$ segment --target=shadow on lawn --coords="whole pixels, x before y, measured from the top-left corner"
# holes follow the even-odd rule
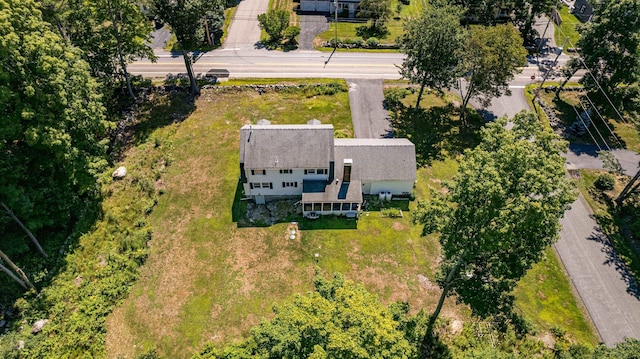
[[[427,165],[436,160],[441,160],[450,154],[462,153],[464,149],[476,147],[480,140],[478,131],[484,123],[483,117],[473,110],[469,110],[467,124],[462,127],[458,115],[458,109],[452,104],[425,109],[423,108],[417,109],[403,106],[391,114],[391,124],[397,137],[405,137],[411,140],[416,148],[416,159],[419,166]]]

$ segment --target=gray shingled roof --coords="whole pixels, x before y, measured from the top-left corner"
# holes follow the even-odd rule
[[[335,139],[335,178],[342,178],[343,166],[344,159],[353,159],[351,178],[366,181],[416,180],[416,165],[415,146],[408,139],[401,138],[397,139]]]
[[[333,137],[334,130],[332,125],[246,125],[241,128],[240,143],[240,163],[244,162],[244,169],[285,169],[308,168],[327,168],[334,155]]]

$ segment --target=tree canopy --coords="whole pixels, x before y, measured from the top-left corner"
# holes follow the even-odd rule
[[[358,3],[357,17],[370,19],[370,30],[372,31],[383,32],[386,22],[390,17],[392,13],[390,0],[361,0],[359,4]]]
[[[458,67],[460,60],[461,47],[464,42],[465,31],[460,22],[463,11],[461,7],[451,5],[445,1],[441,0],[429,2],[418,17],[407,21],[404,25],[404,33],[398,40],[401,51],[406,54],[400,69],[401,76],[421,85],[415,108],[419,108],[420,102],[425,86],[438,91],[449,88],[460,75]]]
[[[148,37],[152,30],[151,23],[145,19],[137,3],[131,0],[44,0],[42,4],[44,20],[51,23],[61,36],[83,51],[83,57],[89,64],[92,73],[108,90],[126,81],[130,97],[133,95],[127,69],[127,64],[140,57],[155,59],[152,51],[147,42]]]
[[[571,183],[565,177],[563,153],[568,145],[551,131],[544,128],[534,115],[521,112],[512,119],[513,127],[507,130],[507,119],[503,118],[487,125],[481,132],[482,141],[475,149],[465,152],[453,182],[446,185],[448,193],[434,192],[431,200],[419,203],[414,220],[424,225],[423,234],[439,233],[443,259],[439,283],[444,291],[430,325],[429,333],[447,295],[456,294],[459,301],[469,305],[473,313],[481,317],[509,313],[513,303],[512,290],[530,267],[540,259],[544,250],[557,239],[560,226],[559,221],[567,207],[575,198]]]
[[[472,98],[477,99],[487,106],[493,97],[497,97],[505,93],[509,93],[508,83],[514,78],[515,73],[520,72],[519,68],[526,63],[526,51],[522,45],[522,38],[512,24],[499,25],[486,27],[480,26],[472,27],[464,45],[460,69],[465,82],[460,87],[461,96],[463,101],[461,108],[461,118],[464,122],[467,105]]]
[[[98,84],[91,75],[88,64],[82,60],[82,52],[66,42],[45,23],[36,3],[32,1],[0,0],[0,108],[2,120],[0,127],[0,199],[32,230],[52,225],[62,226],[68,223],[73,216],[74,208],[83,194],[91,193],[96,187],[95,175],[105,167],[106,132],[112,125],[106,119]]]
[[[264,320],[257,326],[252,329],[250,337],[247,341],[218,350],[211,346],[206,347],[198,357],[203,358],[387,358],[405,358],[414,356],[415,351],[406,339],[392,313],[382,305],[377,297],[369,293],[361,286],[345,280],[341,275],[336,275],[331,281],[319,276],[315,278],[315,291],[304,295],[296,295],[291,302],[273,307],[275,316],[271,321]]]
[[[582,58],[589,71],[589,75],[584,76],[581,80],[590,95],[601,99],[601,103],[605,103],[598,83],[609,96],[618,101],[613,105],[624,107],[628,99],[638,96],[639,89],[637,85],[640,80],[640,0],[605,0],[596,5],[595,14],[592,21],[584,25],[577,45],[581,50]],[[638,104],[637,97],[632,103]]]
[[[224,3],[220,0],[209,1],[205,0],[152,0],[152,6],[156,15],[161,21],[170,25],[173,32],[176,36],[179,48],[182,53],[190,83],[190,88],[193,95],[198,94],[200,90],[196,82],[193,70],[194,57],[193,52],[198,49],[206,42],[211,41],[206,36],[211,36],[209,26],[212,21],[220,17],[219,13],[224,11]]]
[[[278,10],[270,9],[265,13],[259,14],[257,18],[258,18],[260,28],[264,30],[269,37],[269,41],[273,42],[277,42],[282,39],[284,30],[288,28],[289,22],[289,12],[285,10]]]

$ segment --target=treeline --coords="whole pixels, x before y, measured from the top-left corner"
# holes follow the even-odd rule
[[[554,331],[553,343],[544,343],[536,337],[537,331],[529,322],[507,323],[494,319],[464,323],[459,334],[453,335],[448,322],[439,322],[436,329],[439,338],[432,353],[425,353],[421,347],[421,341],[427,330],[428,315],[421,311],[415,315],[408,314],[410,309],[407,303],[392,303],[385,307],[377,297],[360,285],[347,280],[337,273],[330,281],[318,275],[314,278],[315,290],[304,295],[296,295],[292,301],[274,307],[274,317],[252,328],[247,339],[222,347],[209,344],[193,359],[306,358],[480,358],[505,358],[622,359],[637,358],[640,347],[640,340],[628,339],[612,348],[601,345],[595,348],[570,343],[561,330]],[[153,349],[143,355],[150,359],[158,356]]]
[[[132,106],[143,106],[145,102],[136,84],[138,80],[128,72],[127,65],[139,57],[155,58],[149,44],[153,21],[136,0],[43,0],[0,0],[0,357],[74,356],[83,353],[96,353],[103,357],[106,314],[124,297],[146,255],[146,245],[151,233],[145,218],[156,203],[154,182],[169,162],[164,145],[158,141],[149,151],[151,168],[143,166],[119,184],[114,182],[106,171],[118,158],[112,137],[124,111]],[[198,9],[215,9],[201,13],[192,12],[194,42],[183,47],[185,53],[208,42],[202,33],[219,37],[224,15],[224,2],[213,1]],[[105,202],[118,184],[129,197],[109,207]],[[153,12],[165,3],[175,3],[170,0],[155,0],[150,4]],[[34,333],[41,331],[46,334],[30,336],[33,323]]]

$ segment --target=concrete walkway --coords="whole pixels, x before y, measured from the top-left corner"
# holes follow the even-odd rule
[[[382,89],[383,79],[361,79],[353,80],[347,79],[349,90],[349,99],[355,138],[376,138],[393,137],[387,111],[383,106],[384,97]]]
[[[640,338],[640,295],[631,275],[627,271],[608,240],[601,232],[585,199],[581,194],[561,221],[563,227],[560,234],[561,239],[554,245],[563,263],[575,288],[583,302],[602,340],[608,347],[623,341],[625,337]]]

